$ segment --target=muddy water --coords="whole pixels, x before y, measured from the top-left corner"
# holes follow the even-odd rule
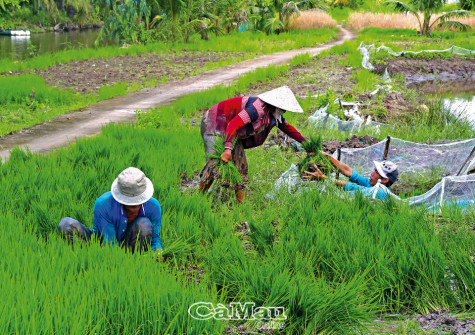
[[[467,120],[471,124],[473,129],[475,130],[475,79],[459,79],[455,80],[438,81],[432,80],[410,84],[409,86],[429,95],[442,97],[443,108],[456,116]]]
[[[34,50],[36,54],[44,54],[66,49],[92,48],[100,30],[85,30],[81,31],[40,33],[33,33],[29,36],[8,36],[0,35],[0,59],[6,58],[20,60],[30,57],[30,53]],[[103,45],[113,45],[118,44],[111,41],[105,41],[100,43]],[[32,50],[31,44],[34,46]]]

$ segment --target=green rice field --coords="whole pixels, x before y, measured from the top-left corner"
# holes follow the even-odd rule
[[[294,58],[290,65],[266,67],[242,77],[235,83],[181,98],[171,105],[138,114],[137,124],[107,125],[101,134],[47,154],[39,154],[14,148],[8,161],[0,164],[0,222],[3,229],[0,235],[0,290],[3,300],[0,306],[0,334],[227,334],[254,333],[277,334],[373,334],[377,318],[390,315],[410,316],[439,310],[470,314],[475,310],[475,212],[463,212],[454,208],[444,208],[439,216],[395,201],[375,202],[361,196],[350,199],[310,187],[306,192],[290,194],[284,190],[275,195],[275,201],[267,197],[279,176],[298,160],[295,152],[276,147],[248,149],[249,177],[247,199],[238,205],[233,192],[216,186],[203,195],[194,187],[185,187],[184,178],[196,181],[206,159],[199,128],[188,121],[219,101],[248,92],[250,86],[258,80],[271,81],[288,75],[290,68],[304,65],[311,61],[308,54]],[[141,169],[152,182],[162,209],[161,237],[166,261],[154,252],[134,253],[101,245],[99,241],[66,243],[58,234],[57,226],[62,217],[70,216],[92,228],[94,201],[102,194],[110,190],[111,184],[120,172],[131,165]],[[440,103],[429,106],[427,113],[414,115],[411,122],[395,126],[390,135],[411,141],[428,142],[436,140],[473,138],[474,132],[467,124],[442,113]],[[52,90],[33,74],[26,81],[35,84],[37,104],[61,106],[82,106],[85,102],[69,91]],[[256,307],[278,307],[285,312],[278,317],[233,318],[223,312],[231,303],[254,303]],[[28,103],[31,87],[19,81],[0,81],[0,87],[10,86],[9,92],[0,90],[0,100],[10,105]],[[287,118],[305,137],[322,135],[326,139],[344,139],[348,134],[313,130],[304,120],[308,115],[294,115]],[[345,55],[347,64],[361,62],[348,42],[329,53]],[[323,103],[322,98],[309,96],[299,101],[307,113]],[[191,308],[198,303],[207,303],[209,318],[198,319]],[[385,334],[417,334],[423,331],[402,325]],[[368,75],[362,72],[354,78],[361,86]],[[382,138],[390,134],[384,130],[378,135]]]

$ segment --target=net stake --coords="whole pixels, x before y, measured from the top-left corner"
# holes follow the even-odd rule
[[[464,167],[467,163],[475,151],[475,146],[474,146],[469,155],[465,161],[462,165],[458,173],[457,174],[458,177],[461,173]]]
[[[341,146],[339,146],[337,150],[337,159],[340,163],[341,155]],[[339,179],[339,166],[336,173],[336,179]]]
[[[386,160],[388,155],[388,152],[391,138],[388,134],[386,141],[385,146],[383,157],[382,161],[383,160]]]

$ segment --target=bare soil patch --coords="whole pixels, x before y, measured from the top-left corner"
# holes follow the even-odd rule
[[[327,141],[322,144],[322,150],[333,154],[338,148],[364,148],[370,146],[381,141],[374,137],[369,135],[365,135],[359,136],[353,135],[352,137],[348,138],[344,141]]]
[[[203,71],[206,64],[213,63],[226,59],[244,58],[246,53],[199,51],[171,51],[167,53],[149,53],[137,55],[75,61],[65,64],[61,64],[45,69],[32,71],[45,79],[48,85],[65,88],[71,88],[81,93],[93,93],[98,91],[102,85],[113,85],[119,82],[124,82],[142,84],[150,80],[165,81],[170,81],[182,79],[197,73]]]
[[[333,55],[323,58],[317,58],[304,65],[296,66],[290,69],[288,75],[283,76],[268,82],[252,85],[246,93],[252,96],[255,96],[265,91],[284,85],[288,85],[297,96],[304,97],[310,93],[313,95],[325,92],[332,86],[336,94],[341,96],[351,91],[355,82],[349,78],[352,72],[351,68],[342,66],[338,62],[344,56]]]
[[[475,319],[470,318],[468,319],[458,319],[448,313],[444,312],[433,312],[428,314],[415,317],[415,319],[419,324],[421,328],[425,331],[433,331],[438,330],[442,332],[447,332],[451,334],[457,335],[462,334],[475,334]]]

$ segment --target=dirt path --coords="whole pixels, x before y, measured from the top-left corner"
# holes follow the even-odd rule
[[[286,63],[296,55],[306,53],[315,55],[336,45],[342,44],[346,40],[354,38],[354,34],[341,27],[341,34],[337,40],[318,47],[306,48],[267,55],[215,70],[209,71],[186,79],[149,88],[123,96],[103,101],[78,111],[62,115],[47,123],[40,124],[0,138],[0,156],[3,162],[9,158],[11,149],[16,146],[23,148],[28,147],[31,152],[48,152],[52,149],[72,143],[78,138],[96,135],[101,132],[101,127],[111,122],[132,122],[136,121],[135,110],[145,110],[172,102],[182,96],[210,88],[216,85],[229,83],[234,81],[241,75],[261,67]]]

